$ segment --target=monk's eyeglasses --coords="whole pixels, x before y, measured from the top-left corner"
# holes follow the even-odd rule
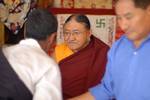
[[[73,36],[77,36],[75,37],[79,36],[85,32],[84,30],[83,32],[76,30],[71,31],[73,32],[68,31],[64,31],[63,33],[65,38],[66,37],[70,37],[72,35]]]

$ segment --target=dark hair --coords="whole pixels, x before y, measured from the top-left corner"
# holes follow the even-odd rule
[[[150,5],[150,0],[132,0],[135,6],[135,7],[145,9]],[[116,3],[120,0],[115,0],[115,4]]]
[[[87,16],[83,14],[74,14],[70,16],[69,16],[65,22],[65,24],[72,20],[74,20],[80,23],[83,23],[87,29],[90,29],[91,27],[89,20]]]
[[[58,23],[56,18],[52,13],[47,10],[41,9],[36,9],[32,10],[31,14],[30,12],[27,18],[26,25],[26,32],[25,34],[27,38],[33,38],[37,40],[43,40],[47,38],[47,36],[51,35],[52,33],[57,32]]]

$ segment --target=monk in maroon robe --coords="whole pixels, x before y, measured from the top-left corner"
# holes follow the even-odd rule
[[[61,44],[55,47],[55,56],[56,60],[59,64],[62,77],[62,81],[63,97],[65,99],[71,98],[82,94],[88,91],[88,89],[98,84],[101,80],[104,74],[107,60],[107,52],[109,48],[105,43],[95,37],[96,36],[91,35],[90,27],[90,23],[88,19],[85,15],[80,14],[74,15],[73,15],[68,18],[65,23],[63,29],[64,33],[64,43]]]
[[[62,76],[62,80],[63,94],[64,98],[68,98],[76,96],[81,94],[87,91],[88,91],[89,88],[94,86],[98,84],[101,80],[103,76],[105,69],[107,58],[107,56],[106,55],[109,48],[108,46],[98,39],[93,36],[91,36],[91,40],[90,42],[85,48],[78,52],[73,54],[70,56],[62,60],[59,64]]]

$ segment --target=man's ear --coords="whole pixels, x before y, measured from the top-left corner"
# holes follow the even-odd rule
[[[57,32],[53,33],[49,36],[48,37],[46,43],[47,41],[47,51],[50,56],[52,52],[53,54],[56,44],[56,39],[57,33],[55,33]]]
[[[150,16],[150,4],[147,8],[147,11]]]
[[[56,39],[57,33],[55,33],[57,32],[53,33],[48,37],[47,41],[51,44],[56,43]]]
[[[92,34],[92,30],[90,28],[89,33],[89,38]]]

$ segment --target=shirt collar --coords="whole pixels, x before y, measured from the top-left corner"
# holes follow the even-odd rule
[[[37,41],[35,39],[27,38],[28,39],[21,40],[19,43],[19,44],[24,45],[29,45],[29,46],[41,48],[41,47]]]

